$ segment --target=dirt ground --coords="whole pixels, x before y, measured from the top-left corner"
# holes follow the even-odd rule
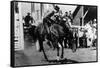
[[[43,54],[43,52],[38,52],[36,49],[36,48],[35,44],[29,41],[30,40],[25,40],[25,49],[22,51],[16,51],[15,54],[15,66],[20,66],[35,65],[50,64],[60,64],[60,62],[58,62],[54,61],[56,62],[52,61],[54,62],[49,62],[45,61]],[[64,48],[64,57],[65,59],[61,61],[62,62],[68,63],[72,63],[87,62],[96,61],[97,60],[96,53],[96,48],[94,47],[90,48],[79,48],[76,50],[77,51],[73,53],[71,49],[66,48],[65,50]],[[56,54],[57,51],[56,50],[52,50],[49,46],[48,47],[45,41],[44,43],[45,51],[47,56],[49,60],[55,60],[56,58],[57,52]]]

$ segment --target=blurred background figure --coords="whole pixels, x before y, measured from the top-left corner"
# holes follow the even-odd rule
[[[68,12],[66,11],[63,17],[68,17]]]
[[[66,24],[70,27],[72,26],[70,16],[69,18],[69,13],[66,11],[63,17],[63,20],[66,20]]]
[[[92,46],[92,42],[93,36],[91,24],[92,24],[92,21],[89,21],[85,26],[86,31],[87,30],[86,34],[87,40],[87,47],[91,47]]]
[[[85,26],[86,31],[87,30],[86,34],[87,38],[87,45],[90,47],[94,46],[94,42],[97,38],[96,29],[96,19],[92,20],[94,21],[90,20]]]
[[[97,28],[97,20],[95,18],[93,21],[93,28]]]
[[[95,19],[94,18],[92,26],[93,30],[93,46],[96,46],[97,44],[97,20]]]
[[[31,15],[30,17],[30,13],[27,13],[27,14],[24,19],[25,22],[25,26],[28,27],[34,22],[32,21],[36,22],[35,21],[32,17]]]
[[[71,21],[72,23],[73,21],[73,19],[71,11],[69,11],[69,17]]]

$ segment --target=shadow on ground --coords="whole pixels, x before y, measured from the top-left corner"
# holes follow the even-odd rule
[[[73,63],[80,63],[77,61],[65,58],[64,59],[58,60],[54,59],[56,60],[52,59],[54,60],[48,60],[49,63],[55,63],[60,64]]]

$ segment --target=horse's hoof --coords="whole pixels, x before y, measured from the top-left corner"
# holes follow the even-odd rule
[[[66,58],[61,58],[61,60],[64,60]]]
[[[64,48],[69,48],[65,46]]]
[[[37,51],[42,52],[41,48],[40,50]]]
[[[34,46],[34,43],[31,44]]]
[[[73,53],[77,52],[75,51],[77,50],[72,50]]]
[[[56,48],[51,49],[54,51],[55,49]]]
[[[60,57],[58,56],[56,58],[58,62],[60,59]]]

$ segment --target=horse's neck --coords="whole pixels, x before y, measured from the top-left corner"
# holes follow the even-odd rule
[[[71,27],[68,21],[66,21],[65,24],[68,28],[72,28]]]

